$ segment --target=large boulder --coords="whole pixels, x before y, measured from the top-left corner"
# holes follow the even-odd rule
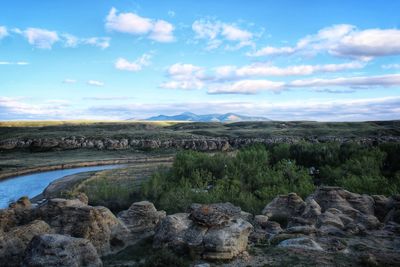
[[[190,218],[195,221],[199,224],[210,227],[213,226],[223,225],[227,223],[234,218],[237,218],[241,216],[241,211],[240,207],[237,207],[230,203],[219,203],[217,204],[202,205],[200,204],[192,204],[190,208]]]
[[[121,212],[117,217],[127,226],[130,231],[132,240],[137,240],[148,237],[154,235],[154,229],[158,224],[166,215],[166,211],[158,211],[152,203],[147,201],[140,201],[132,204],[129,209]]]
[[[0,230],[7,231],[13,227],[26,224],[34,220],[36,216],[35,211],[28,197],[24,196],[19,199],[15,202],[11,203],[7,209],[0,209]]]
[[[23,258],[25,250],[28,244],[34,236],[43,234],[48,233],[52,233],[49,225],[43,221],[37,220],[22,226],[18,226],[11,229],[7,232],[0,232],[0,262],[2,266],[19,266]]]
[[[362,195],[355,193],[350,192],[342,188],[338,187],[328,186],[320,187],[309,197],[316,201],[319,205],[323,211],[324,211],[330,208],[335,208],[341,211],[346,214],[352,214],[355,210],[367,215],[374,215],[374,199],[370,196],[366,195]]]
[[[322,227],[326,230],[322,231],[327,233],[326,228],[331,232],[332,226],[338,229],[344,229],[351,233],[357,233],[366,229],[376,229],[380,227],[380,222],[375,216],[375,201],[371,196],[358,194],[350,192],[339,187],[329,187],[327,186],[318,188],[308,199],[310,201],[315,201],[320,206],[322,214],[317,217],[317,223],[318,227]],[[335,231],[339,233],[341,231]]]
[[[204,249],[202,256],[203,259],[214,260],[225,260],[234,258],[242,252],[246,250],[247,246],[248,240],[249,235],[252,229],[252,227],[250,223],[241,219],[236,219],[222,228],[218,227],[213,227],[209,228],[205,235],[203,239]]]
[[[40,207],[40,217],[50,225],[54,230],[57,233],[90,240],[97,250],[100,255],[105,255],[116,252],[128,245],[129,230],[122,222],[115,217],[109,209],[100,206],[96,207],[90,206],[77,199],[70,200],[56,198],[50,200],[44,205]]]
[[[97,267],[102,266],[102,262],[94,246],[90,242],[89,240],[56,234],[46,234],[44,235],[39,235],[34,237],[29,244],[26,250],[26,255],[22,265],[28,267],[41,267],[54,266],[77,267],[84,266]]]
[[[168,247],[178,252],[184,253],[188,250],[188,245],[187,238],[185,238],[186,232],[193,226],[193,222],[189,218],[189,213],[179,213],[175,214],[166,216],[156,228],[155,231],[155,235],[153,241],[153,245],[155,248]]]
[[[173,249],[178,252],[189,252],[193,258],[200,257],[204,259],[215,260],[225,260],[233,258],[245,250],[247,246],[248,238],[253,227],[250,223],[241,218],[242,214],[240,208],[236,207],[229,203],[217,203],[219,204],[203,205],[198,204],[190,206],[190,214],[183,213],[166,216],[156,229],[154,240],[154,247],[168,247]]]
[[[263,209],[262,214],[268,216],[270,220],[274,221],[283,222],[287,222],[290,218],[294,217],[299,216],[304,212],[306,205],[302,198],[295,193],[291,193],[287,195],[281,195],[273,199],[271,203],[270,203]]]

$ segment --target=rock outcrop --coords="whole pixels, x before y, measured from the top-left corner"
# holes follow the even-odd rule
[[[302,198],[295,193],[291,193],[287,195],[282,195],[277,197],[263,209],[262,214],[270,218],[270,220],[283,222],[287,222],[290,218],[298,216],[302,214],[305,209],[306,205]]]
[[[127,226],[129,230],[131,235],[130,240],[137,240],[145,238],[154,235],[154,229],[159,223],[166,215],[166,211],[157,211],[153,203],[146,201],[140,201],[132,204],[129,209],[122,212],[117,217]]]
[[[398,245],[400,241],[400,226],[399,222],[400,214],[400,197],[370,196],[350,192],[339,187],[330,187],[326,186],[319,188],[304,201],[301,197],[293,193],[277,197],[263,209],[262,215],[256,215],[253,223],[254,229],[249,239],[256,244],[268,242],[269,244],[309,254],[324,252],[343,252],[364,264],[364,258],[373,258],[376,266],[391,266],[400,259]]]
[[[49,199],[39,205],[32,205],[28,198],[24,197],[11,204],[9,208],[0,210],[0,266],[20,266],[28,243],[36,236],[41,237],[30,245],[30,254],[25,266],[98,266],[102,265],[96,258],[121,251],[125,247],[145,238],[152,236],[155,228],[166,215],[164,211],[157,211],[152,203],[145,201],[133,203],[128,210],[121,212],[119,219],[106,208],[99,206],[95,207],[88,205],[88,199],[86,195],[82,194],[75,199],[65,199],[57,198]],[[89,258],[83,255],[88,253]],[[55,234],[47,236],[43,234]],[[62,261],[65,256],[66,262]],[[94,254],[91,249],[95,250]]]
[[[76,238],[68,236],[55,234],[47,234],[43,235],[39,235],[34,237],[29,244],[26,250],[26,254],[22,266],[27,267],[42,267],[53,266],[78,267],[82,266],[95,267],[99,267],[103,266],[102,262],[95,248],[90,241],[82,238]]]
[[[133,137],[129,138],[105,138],[77,136],[68,136],[70,137],[50,138],[20,138],[22,139],[13,138],[0,140],[0,151],[16,150],[27,149],[33,151],[66,150],[85,148],[83,149],[113,150],[136,149],[142,149],[146,150],[153,149],[166,149],[170,148],[189,149],[200,151],[225,151],[234,148],[238,148],[254,144],[296,143],[303,141],[316,142],[328,142],[332,141],[344,143],[351,141],[357,141],[361,143],[369,144],[387,142],[396,142],[400,141],[399,136],[382,136],[360,137],[355,140],[352,138],[329,136],[330,137],[315,137],[275,136],[267,138],[220,138],[195,136],[182,139],[173,138],[171,139],[142,139]]]
[[[106,255],[120,250],[126,246],[129,241],[127,238],[129,234],[128,228],[119,220],[113,215],[111,211],[104,207],[99,206],[97,207],[90,206],[78,199],[71,200],[55,198],[50,200],[39,208],[38,216],[48,223],[56,233],[73,236],[71,237],[84,238],[90,240],[100,255]]]
[[[249,235],[252,229],[252,227],[250,223],[240,218],[241,212],[240,208],[236,207],[229,203],[220,203],[218,204],[204,205],[196,204],[192,205],[188,213],[183,213],[166,216],[157,228],[154,240],[154,247],[158,248],[163,247],[169,247],[180,253],[185,252],[189,252],[195,258],[200,257],[207,260],[225,260],[234,258],[246,249]]]
[[[28,244],[34,236],[49,233],[53,232],[52,231],[49,225],[43,221],[37,220],[32,222],[25,225],[13,227],[7,232],[0,232],[0,261],[0,265],[7,266],[19,266],[23,258],[25,250]]]

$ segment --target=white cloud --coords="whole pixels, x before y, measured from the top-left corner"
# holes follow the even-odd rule
[[[116,103],[112,105],[94,105],[84,109],[80,106],[53,100],[49,101],[42,100],[40,104],[29,103],[20,98],[0,97],[0,120],[21,119],[30,119],[34,120],[43,119],[101,119],[105,120],[116,119],[125,119],[134,117],[145,118],[157,114],[174,114],[189,110],[193,112],[201,114],[233,112],[243,114],[262,116],[276,120],[308,120],[331,121],[378,120],[388,120],[399,119],[400,96],[389,96],[387,97],[352,99],[302,99],[287,101],[267,101],[263,100],[251,101],[206,101],[188,102],[142,103],[135,101],[126,104]]]
[[[250,32],[240,29],[237,27],[233,25],[225,24],[223,24],[221,33],[227,40],[234,41],[246,41],[252,39],[253,35]]]
[[[296,80],[288,83],[286,87],[303,87],[307,88],[320,87],[336,86],[356,88],[386,87],[400,86],[400,74],[389,74],[387,75],[368,76],[350,77],[342,77],[331,79],[318,79]]]
[[[314,65],[297,65],[285,67],[281,68],[270,64],[257,63],[245,66],[238,68],[229,67],[231,72],[230,75],[238,77],[266,76],[287,76],[306,75],[310,75],[319,72],[336,72],[340,71],[356,69],[360,69],[364,67],[366,63],[356,62],[352,62],[348,63],[336,64]],[[227,75],[227,73],[224,74]]]
[[[210,86],[208,90],[208,94],[254,94],[260,91],[266,91],[279,92],[284,89],[283,87],[285,83],[283,82],[277,82],[266,80],[243,80],[228,84],[219,84]]]
[[[63,80],[63,83],[66,84],[73,84],[77,83],[77,80],[68,78],[67,78]]]
[[[174,26],[170,23],[163,20],[155,20],[148,18],[142,17],[134,13],[120,13],[113,7],[110,11],[106,18],[106,22],[105,26],[107,30],[130,34],[135,35],[147,35],[149,39],[154,40],[158,42],[170,42],[174,41],[174,34],[173,36]]]
[[[56,31],[50,31],[45,29],[35,28],[29,28],[24,31],[23,30],[23,34],[30,44],[40,49],[51,49],[54,43],[58,42],[59,41],[59,37]]]
[[[81,38],[69,33],[63,33],[59,34],[57,31],[53,31],[45,29],[35,28],[27,28],[26,30],[22,30],[15,28],[11,30],[12,33],[19,34],[26,38],[29,43],[34,46],[41,49],[51,49],[54,44],[58,42],[62,44],[65,47],[70,48],[74,48],[80,45],[89,45],[97,47],[104,49],[109,47],[111,38],[107,37],[101,37]]]
[[[252,33],[246,30],[241,29],[235,25],[213,20],[208,20],[202,19],[194,21],[192,25],[192,29],[195,34],[195,39],[203,39],[207,41],[207,45],[206,50],[210,50],[218,48],[222,44],[224,40],[231,43],[233,42],[237,44],[233,46],[229,44],[225,48],[233,50],[246,46],[253,46],[254,42],[252,41],[253,37]]]
[[[174,81],[165,82],[160,85],[161,88],[168,89],[179,89],[188,90],[197,89],[201,89],[204,87],[204,83],[198,80],[172,80]]]
[[[167,75],[171,80],[167,82],[162,83],[159,88],[172,89],[181,89],[185,90],[194,89],[199,89],[203,88],[204,84],[203,79],[205,79],[204,70],[202,67],[197,66],[190,64],[177,63],[170,66],[167,71]]]
[[[186,102],[160,103],[134,103],[127,105],[118,105],[94,106],[89,110],[97,115],[110,114],[124,118],[138,117],[144,118],[158,114],[175,114],[190,110],[195,113],[202,114],[229,112],[259,116],[263,116],[275,120],[307,120],[330,121],[378,120],[399,119],[399,115],[400,96],[388,96],[390,97],[351,99],[302,99],[287,101],[228,101]]]
[[[104,86],[104,83],[100,81],[94,80],[90,80],[86,82],[88,83],[86,84],[93,86],[101,87]]]
[[[291,47],[274,47],[268,46],[254,52],[250,52],[246,54],[249,56],[259,57],[261,56],[280,55],[288,55],[293,54],[296,50],[295,48]]]
[[[382,65],[382,68],[385,69],[400,69],[400,64],[385,64],[387,65]]]
[[[61,35],[64,39],[64,43],[65,47],[76,47],[79,43],[79,38],[71,34],[66,33]]]
[[[71,34],[65,33],[61,34],[62,40],[64,44],[65,47],[69,47],[73,48],[83,44],[84,45],[89,45],[101,48],[101,49],[105,49],[109,47],[111,38],[107,37],[100,37],[80,38],[75,36]]]
[[[0,26],[0,40],[9,35],[7,28],[4,26]]]
[[[368,89],[378,87],[389,87],[400,86],[400,74],[390,74],[388,75],[369,76],[349,77],[342,77],[330,79],[314,79],[296,80],[289,82],[279,82],[262,79],[256,80],[242,80],[231,83],[222,83],[212,84],[208,86],[208,93],[213,94],[254,94],[263,91],[281,92],[281,91],[293,88],[301,88],[310,89],[332,87],[341,87],[353,89]]]
[[[299,40],[295,46],[274,47],[268,46],[247,54],[250,56],[290,55],[295,53],[314,54],[324,52],[337,56],[355,58],[363,60],[369,60],[374,57],[396,55],[400,55],[400,30],[396,29],[376,29],[358,30],[355,26],[346,24],[340,24],[322,29],[313,35],[309,35]]]
[[[9,61],[0,61],[0,65],[19,65],[21,66],[28,65],[31,63],[24,61],[11,62]]]
[[[197,76],[201,75],[203,68],[201,67],[190,64],[177,63],[172,65],[168,68],[168,73],[169,75],[174,77],[177,79],[183,79],[192,78],[192,76]]]
[[[170,42],[174,41],[173,30],[174,32],[174,26],[171,24],[167,22],[162,20],[157,20],[153,25],[153,27],[151,32],[149,36],[149,38],[158,42]]]
[[[132,62],[130,62],[127,60],[123,58],[118,58],[115,63],[115,68],[119,69],[120,70],[124,70],[128,71],[135,72],[142,70],[143,67],[146,66],[150,65],[151,54],[143,54],[141,57]]]
[[[111,38],[107,37],[90,37],[92,38],[88,38],[82,39],[82,41],[85,45],[86,44],[98,47],[102,49],[105,49],[109,47],[110,46],[110,42]]]
[[[285,67],[278,67],[270,64],[262,63],[256,63],[239,67],[233,65],[219,66],[211,69],[207,71],[205,68],[191,64],[178,63],[171,65],[168,69],[167,74],[169,81],[162,83],[159,87],[169,89],[200,89],[204,87],[208,87],[208,93],[214,94],[221,93],[253,94],[259,91],[269,91],[278,92],[295,86],[285,82],[275,81],[275,82],[265,79],[254,79],[254,77],[285,76],[303,76],[318,73],[338,72],[347,70],[360,69],[364,67],[367,63],[354,61],[340,64],[310,65],[297,65]]]

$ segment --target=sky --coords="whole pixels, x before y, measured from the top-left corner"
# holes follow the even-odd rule
[[[160,114],[172,115],[188,111],[200,114],[235,112],[244,115],[262,116],[275,120],[357,121],[400,119],[400,1],[386,0],[326,0],[241,1],[183,0],[168,1],[132,0],[43,0],[39,1],[6,0],[0,2],[0,120],[61,120],[84,119],[107,120],[141,119]]]

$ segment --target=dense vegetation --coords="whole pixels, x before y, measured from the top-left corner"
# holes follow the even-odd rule
[[[185,210],[189,204],[196,202],[200,203],[223,202],[228,201],[240,206],[243,210],[259,214],[264,205],[277,195],[295,192],[304,197],[313,191],[316,185],[334,185],[341,186],[351,191],[360,193],[392,195],[400,192],[400,143],[388,143],[377,146],[366,146],[353,143],[300,143],[298,144],[280,144],[268,146],[259,145],[246,148],[230,154],[224,153],[217,153],[212,155],[191,151],[185,151],[178,153],[172,168],[160,170],[155,174],[143,185],[141,197],[155,202],[157,207],[165,210],[169,213]]]

